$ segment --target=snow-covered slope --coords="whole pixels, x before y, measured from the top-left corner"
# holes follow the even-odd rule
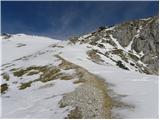
[[[113,31],[117,30],[114,26],[109,28],[103,28],[97,32],[88,34],[71,40],[63,41],[56,40],[44,37],[26,35],[22,34],[2,36],[2,54],[1,77],[1,98],[2,104],[1,117],[4,118],[158,118],[158,77],[157,73],[148,66],[150,63],[146,64],[141,58],[146,55],[144,51],[138,53],[131,47],[134,43],[133,39],[139,38],[141,26],[137,30],[133,38],[125,48],[121,43],[120,45],[119,39],[114,36]]]
[[[158,34],[159,34],[158,30],[159,20],[158,16],[154,16],[156,17],[151,17],[150,19],[144,20],[137,20],[125,22],[124,23],[107,28],[108,27],[101,27],[96,31],[80,37],[75,37],[70,40],[72,44],[78,43],[80,44],[84,44],[88,43],[92,49],[92,51],[90,51],[90,57],[94,57],[94,61],[98,58],[99,55],[99,60],[102,58],[103,59],[111,59],[109,60],[113,62],[110,64],[115,64],[120,67],[124,69],[127,69],[133,71],[137,71],[141,73],[152,74],[158,74],[159,69],[159,39]],[[101,62],[99,61],[96,60],[96,62]],[[106,61],[108,64],[108,60]]]
[[[67,78],[72,80],[66,81],[65,79],[73,74],[75,70],[61,70],[58,66],[61,62],[61,60],[54,56],[58,52],[48,45],[53,45],[60,41],[43,37],[38,37],[26,35],[21,35],[17,34],[19,35],[14,35],[8,39],[2,39],[2,43],[3,51],[2,56],[3,60],[2,69],[1,77],[2,81],[1,80],[2,106],[2,118],[62,118],[66,117],[68,113],[67,111],[72,110],[72,107],[68,107],[60,109],[58,103],[62,98],[64,93],[72,92],[75,88],[77,86],[73,84],[74,78]]]
[[[91,62],[88,58],[87,54],[86,53],[90,48],[86,47],[90,45],[78,45],[68,46],[62,50],[62,57],[67,59],[68,61],[72,61],[73,63],[81,66],[85,68],[90,72],[97,75],[102,77],[109,84],[109,88],[107,88],[112,90],[110,93],[111,97],[113,97],[113,101],[115,99],[121,100],[120,101],[126,103],[124,104],[130,105],[130,107],[124,106],[119,108],[116,106],[113,107],[113,116],[117,116],[119,115],[123,118],[158,118],[158,76],[151,75],[141,74],[137,72],[123,70],[115,66],[115,67],[111,65],[104,65],[96,64],[95,62]],[[70,54],[71,51],[75,51],[71,53]],[[76,54],[79,53],[78,55]]]
[[[32,36],[23,34],[15,34],[17,35],[13,35],[7,39],[2,39],[2,64],[4,64],[11,61],[27,55],[29,55],[42,49],[53,43],[59,42],[57,41],[59,40],[55,40],[45,37]]]

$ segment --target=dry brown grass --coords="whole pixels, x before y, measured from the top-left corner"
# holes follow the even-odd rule
[[[74,77],[70,75],[65,75],[65,74],[61,76],[60,79],[63,80],[70,80],[74,78]]]
[[[33,81],[28,81],[30,82],[22,83],[21,84],[19,87],[19,91],[20,90],[26,89],[26,88],[31,86],[32,82]]]
[[[67,119],[82,119],[82,117],[83,117],[79,107],[74,107],[76,108],[70,111],[70,112],[66,118]]]
[[[3,73],[1,74],[3,78],[4,79],[7,81],[11,78],[10,77],[8,73]]]
[[[1,94],[7,93],[6,92],[8,89],[8,85],[9,84],[5,83],[0,86],[1,92]]]
[[[99,54],[94,50],[91,50],[87,51],[87,53],[88,57],[89,55],[90,60],[91,60],[96,63],[99,64],[103,63],[105,61],[103,60],[102,60]]]

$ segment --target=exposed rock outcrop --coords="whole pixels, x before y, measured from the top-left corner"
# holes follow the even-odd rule
[[[122,54],[118,54],[118,56],[125,60],[128,64],[130,60],[133,61],[137,66],[135,66],[136,71],[149,74],[158,74],[159,68],[159,30],[158,28],[159,24],[159,20],[158,16],[154,16],[146,19],[142,19],[124,22],[124,23],[113,26],[108,28],[109,27],[99,27],[97,31],[80,37],[76,37],[70,41],[74,44],[78,43],[82,44],[89,43],[90,45],[99,47],[99,49],[106,49],[106,54],[108,55],[104,57],[111,58],[109,56],[109,52],[116,50],[122,50],[124,54],[122,58]],[[109,45],[113,47],[113,49],[109,51],[107,49],[106,45]],[[114,60],[114,58],[113,57],[112,59],[115,63],[118,60]],[[104,53],[100,53],[98,50],[99,54],[104,54]],[[129,61],[126,61],[128,59],[129,59]]]

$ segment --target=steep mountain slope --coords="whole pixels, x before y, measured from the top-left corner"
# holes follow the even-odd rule
[[[110,27],[109,28],[101,27],[95,32],[80,37],[76,37],[70,40],[64,41],[60,41],[44,37],[33,36],[21,34],[11,35],[6,34],[2,35],[2,55],[1,78],[2,118],[158,118],[158,62],[159,58],[158,53],[158,30],[157,26],[158,22],[158,17],[151,18],[132,21]]]
[[[78,38],[78,37],[71,39],[72,44],[73,43],[77,43],[81,44],[88,43],[91,45],[92,49],[93,50],[89,53],[94,55],[109,59],[115,64],[116,64],[120,67],[131,70],[138,71],[142,73],[153,74],[158,74],[159,58],[159,36],[158,25],[159,27],[158,20],[159,22],[158,16],[156,16],[151,18],[126,22],[109,28],[104,27],[100,27],[97,31]]]

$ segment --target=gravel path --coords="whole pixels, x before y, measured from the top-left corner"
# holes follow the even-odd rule
[[[111,98],[108,96],[107,91],[107,86],[105,82],[100,78],[88,72],[88,71],[81,67],[69,62],[58,56],[62,61],[62,62],[60,65],[61,68],[66,69],[75,69],[76,71],[76,75],[77,75],[79,80],[75,83],[82,83],[76,89],[76,90],[70,93],[65,94],[62,100],[59,102],[60,106],[61,107],[72,106],[73,108],[67,118],[82,118],[86,119],[103,118],[111,118],[111,114],[112,102]]]

